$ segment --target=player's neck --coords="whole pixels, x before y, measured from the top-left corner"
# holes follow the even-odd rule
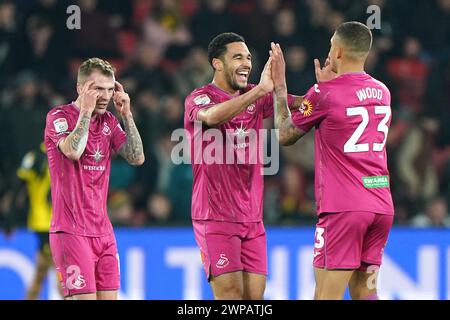
[[[337,71],[338,71],[337,74],[340,75],[348,73],[361,73],[365,72],[364,67],[364,63],[346,62],[343,61],[339,67]]]
[[[214,77],[211,83],[220,89],[230,94],[231,95],[235,95],[238,91],[239,90],[235,90],[230,86],[229,85],[227,81],[223,79],[219,79],[216,77]]]

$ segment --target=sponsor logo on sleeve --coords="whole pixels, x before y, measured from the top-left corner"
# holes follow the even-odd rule
[[[209,103],[210,103],[211,100],[210,100],[209,96],[205,94],[202,94],[194,98],[194,100],[193,100],[196,105],[205,105]]]
[[[308,99],[304,98],[300,107],[299,110],[303,115],[303,116],[307,117],[311,115],[313,111],[313,107],[312,103]]]
[[[65,132],[68,130],[68,124],[66,119],[64,118],[59,118],[53,121],[53,122],[56,133],[60,133]]]

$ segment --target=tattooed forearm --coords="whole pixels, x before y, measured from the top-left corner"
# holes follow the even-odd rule
[[[67,140],[70,144],[71,147],[74,152],[81,155],[86,147],[88,137],[89,127],[91,117],[91,113],[85,112],[81,113],[77,124],[75,128],[72,132],[67,138]]]
[[[274,108],[275,128],[279,130],[279,140],[282,145],[291,145],[297,141],[303,135],[301,131],[293,125],[291,118],[291,114],[288,107],[287,98],[287,93],[284,89],[282,90],[274,90]]]
[[[78,120],[77,124],[74,129],[59,145],[60,150],[69,158],[76,161],[80,158],[84,151],[86,147],[88,137],[90,121],[91,117],[91,113],[86,111],[81,111]]]
[[[127,140],[119,150],[119,154],[128,161],[131,165],[140,165],[144,163],[145,158],[143,150],[143,144],[135,123],[131,115],[122,117],[123,122],[126,134],[127,134]]]

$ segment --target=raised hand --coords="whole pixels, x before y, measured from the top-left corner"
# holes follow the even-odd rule
[[[114,105],[117,111],[120,115],[125,116],[131,114],[130,101],[129,95],[125,92],[123,86],[117,81],[115,81],[115,91],[113,97],[113,99]]]
[[[316,79],[318,83],[321,82],[329,81],[337,77],[337,74],[334,72],[332,70],[329,57],[327,59],[323,68],[321,68],[320,62],[318,59],[314,59],[314,60]]]
[[[96,106],[97,102],[98,94],[97,90],[96,90],[92,88],[95,81],[91,80],[92,81],[87,81],[83,86],[83,87],[79,96],[80,100],[80,107],[81,111],[88,111],[91,115]]]
[[[259,85],[262,88],[265,93],[272,92],[274,88],[274,86],[271,74],[271,69],[272,57],[269,57],[268,61],[267,61],[261,74]]]
[[[276,44],[272,42],[271,45],[270,55],[272,59],[271,74],[275,89],[279,88],[286,89],[286,79],[285,74],[286,66],[284,58],[283,53],[279,44]]]

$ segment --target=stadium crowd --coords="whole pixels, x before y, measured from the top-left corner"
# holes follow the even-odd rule
[[[98,56],[111,62],[117,69],[116,77],[121,81],[132,99],[132,109],[143,139],[147,162],[142,167],[130,167],[119,156],[113,160],[110,183],[109,212],[114,226],[172,225],[189,223],[192,180],[191,166],[187,164],[175,165],[171,160],[172,148],[178,141],[171,141],[172,131],[183,127],[184,99],[192,90],[210,81],[213,73],[207,58],[206,47],[210,40],[221,32],[232,31],[244,36],[253,56],[252,82],[257,82],[263,62],[267,59],[270,41],[279,42],[284,50],[287,64],[287,82],[289,92],[301,95],[315,83],[313,58],[325,60],[332,31],[344,21],[355,20],[366,22],[373,12],[366,13],[369,5],[377,5],[381,10],[381,29],[373,29],[375,41],[365,70],[389,86],[392,96],[393,120],[387,143],[391,176],[391,185],[396,211],[395,224],[421,226],[450,226],[448,203],[450,199],[450,126],[450,74],[450,0],[387,1],[383,0],[299,0],[295,1],[271,0],[71,0],[0,0],[0,226],[24,225],[26,220],[26,192],[16,174],[24,155],[42,142],[46,115],[50,108],[74,100],[77,67],[84,58]],[[314,134],[310,134],[292,147],[281,147],[280,170],[276,176],[265,176],[265,221],[269,224],[299,224],[312,225],[316,220],[314,197]],[[74,3],[81,8],[81,29],[69,30],[66,25],[67,7]],[[273,121],[269,120],[266,128],[273,128]]]

